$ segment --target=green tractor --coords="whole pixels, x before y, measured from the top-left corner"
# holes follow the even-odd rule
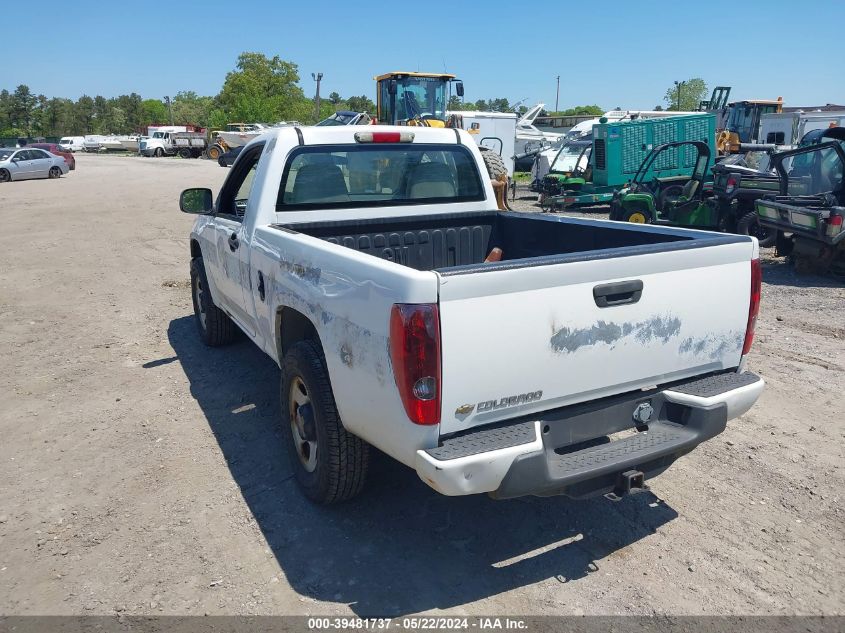
[[[712,182],[705,183],[711,156],[710,148],[707,143],[699,141],[682,141],[659,145],[653,148],[643,161],[630,183],[614,195],[611,205],[610,219],[638,223],[663,224],[704,229],[725,230],[725,220],[721,216],[718,204],[712,197],[704,197],[708,189],[712,190]],[[666,162],[667,154],[671,155],[670,160],[677,163],[677,158],[682,152],[689,158],[689,152],[696,152],[691,178],[682,186],[678,184],[667,186],[656,178],[647,179],[647,174],[654,174],[653,165],[659,161]]]

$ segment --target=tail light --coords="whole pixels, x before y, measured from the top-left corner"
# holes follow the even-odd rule
[[[838,235],[843,229],[843,218],[841,215],[831,214],[827,221],[826,234],[829,237],[834,237]]]
[[[738,184],[737,179],[733,176],[729,176],[727,180],[726,185],[725,191],[729,194],[734,191]]]
[[[746,331],[742,353],[743,356],[749,353],[753,341],[755,328],[760,306],[762,278],[762,271],[759,258],[751,260],[751,275],[749,311]]]
[[[440,423],[441,396],[440,391],[441,373],[439,315],[437,304],[395,304],[392,309],[390,321],[390,351],[395,380],[406,412],[412,422],[423,425],[432,425]]]

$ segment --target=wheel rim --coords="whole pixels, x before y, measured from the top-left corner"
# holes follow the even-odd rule
[[[640,212],[636,212],[629,215],[628,221],[633,223],[646,224],[646,218],[644,214]]]
[[[197,277],[194,284],[194,291],[196,306],[197,306],[196,310],[202,330],[206,330],[206,315],[203,301],[204,299],[204,289],[201,280]]]
[[[317,465],[317,442],[308,440],[306,435],[305,426],[306,421],[303,416],[303,407],[310,404],[310,397],[306,386],[300,377],[296,376],[291,383],[289,395],[289,416],[292,434],[297,454],[302,465],[307,472],[314,472]]]

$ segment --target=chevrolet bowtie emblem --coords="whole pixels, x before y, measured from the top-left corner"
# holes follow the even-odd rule
[[[456,415],[466,415],[471,414],[475,407],[475,405],[470,404],[466,404],[458,407],[455,411]]]

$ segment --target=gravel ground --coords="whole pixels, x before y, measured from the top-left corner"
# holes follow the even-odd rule
[[[769,382],[759,403],[718,437],[700,447],[651,482],[652,490],[614,503],[605,500],[444,498],[427,488],[414,473],[384,457],[377,462],[368,491],[358,500],[330,509],[313,507],[298,493],[283,449],[277,415],[278,367],[247,341],[217,351],[202,347],[195,333],[188,287],[188,233],[192,220],[177,211],[178,191],[187,186],[219,187],[227,171],[209,162],[78,155],[78,170],[59,180],[0,185],[0,208],[7,238],[0,256],[0,346],[4,358],[0,380],[0,614],[403,614],[427,612],[466,614],[841,614],[845,589],[843,524],[845,350],[844,285],[828,278],[800,277],[765,252],[763,304],[750,366]],[[518,207],[537,208],[525,197]]]

